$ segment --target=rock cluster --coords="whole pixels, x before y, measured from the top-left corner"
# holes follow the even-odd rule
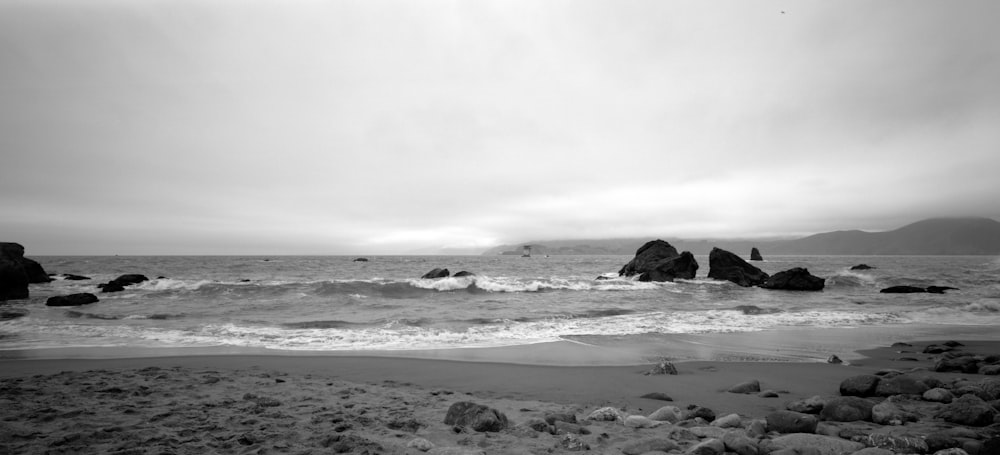
[[[144,282],[150,279],[144,275],[138,274],[124,274],[107,283],[99,284],[98,286],[102,291],[107,293],[123,291],[125,287]]]
[[[24,247],[18,243],[0,242],[0,301],[7,300],[27,299],[29,296],[28,285],[36,283],[46,283],[52,280],[37,261],[24,257]]]
[[[676,249],[666,241],[658,239],[646,243],[637,250],[635,257],[618,272],[619,276],[629,277],[639,275],[639,281],[653,281],[660,282],[673,281],[677,279],[690,279],[694,278],[699,267],[693,255],[689,252],[678,253]]]

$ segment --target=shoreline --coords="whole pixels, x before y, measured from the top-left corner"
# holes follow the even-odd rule
[[[848,363],[690,360],[676,363],[677,375],[646,375],[653,365],[557,366],[481,361],[353,355],[257,355],[233,354],[91,359],[0,359],[0,435],[0,449],[30,452],[57,450],[132,453],[159,453],[197,445],[202,452],[229,453],[307,451],[339,447],[351,452],[415,454],[424,452],[409,445],[422,440],[442,450],[427,453],[565,453],[567,440],[582,441],[602,453],[620,453],[633,444],[665,435],[682,447],[722,437],[723,432],[748,432],[753,422],[786,408],[789,403],[819,397],[834,398],[843,379],[887,369],[928,372],[938,356],[920,353],[927,341],[907,347],[870,346]],[[631,418],[648,415],[668,405],[680,410],[701,407],[711,409],[718,417],[734,415],[740,429],[724,429],[696,419],[662,428],[635,427],[621,422],[578,422],[588,433],[549,433],[528,428],[526,424],[552,414],[586,415],[607,406]],[[466,400],[496,409],[510,419],[510,427],[498,433],[482,433],[443,423],[450,406]],[[1000,354],[1000,342],[960,339],[969,353]],[[732,386],[754,380],[773,395],[727,392]],[[942,381],[985,376],[956,373],[932,373]],[[824,431],[837,433],[844,427],[824,422]],[[770,444],[781,439],[767,435],[754,444]],[[669,395],[671,401],[646,397],[653,393]]]

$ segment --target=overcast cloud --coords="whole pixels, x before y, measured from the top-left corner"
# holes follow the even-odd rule
[[[805,234],[838,229],[890,229],[930,216],[1000,216],[1000,67],[1000,3],[993,1],[515,1],[266,1],[0,0],[0,240],[21,242],[33,254],[376,254],[442,247],[484,248],[499,243],[573,237],[744,237]]]

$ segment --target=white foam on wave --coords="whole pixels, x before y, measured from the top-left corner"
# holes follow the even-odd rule
[[[473,276],[451,277],[435,279],[411,279],[406,282],[415,287],[440,291],[451,291],[465,289],[473,286],[488,292],[504,292],[508,293],[525,292],[536,292],[550,290],[592,291],[611,291],[656,289],[662,287],[666,283],[641,282],[624,279],[599,280],[560,278],[535,278],[531,279],[523,278]]]
[[[191,290],[196,290],[206,285],[214,283],[209,280],[188,281],[176,279],[164,278],[160,278],[142,282],[129,287],[128,289],[151,291]]]

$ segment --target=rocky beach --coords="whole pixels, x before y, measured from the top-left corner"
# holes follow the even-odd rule
[[[853,362],[685,362],[613,367],[555,367],[501,363],[358,356],[199,356],[123,359],[5,359],[0,362],[0,453],[327,453],[536,454],[587,451],[591,453],[792,454],[887,454],[891,453],[990,454],[1000,451],[996,405],[1000,395],[1000,380],[996,376],[1000,343],[964,341],[901,343],[864,352]]]

